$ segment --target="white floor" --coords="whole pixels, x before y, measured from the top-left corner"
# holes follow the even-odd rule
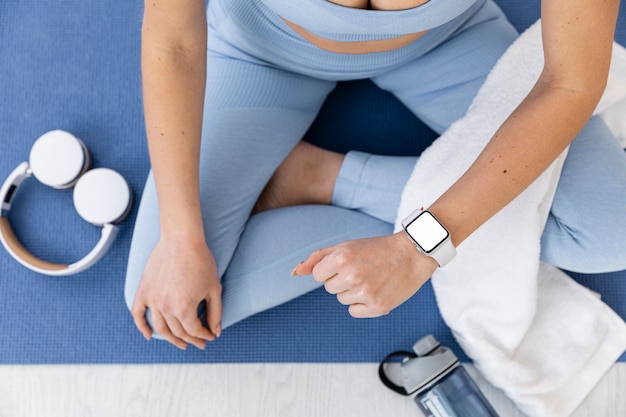
[[[128,416],[175,417],[217,416],[222,417],[309,417],[386,416],[401,417],[420,417],[420,413],[411,399],[391,392],[378,381],[376,364],[238,364],[192,365],[82,365],[60,366],[0,366],[0,417],[124,417]],[[626,417],[626,362],[614,366],[575,413],[574,417]],[[503,395],[483,382],[470,367],[484,392],[502,417],[518,417],[522,416]]]

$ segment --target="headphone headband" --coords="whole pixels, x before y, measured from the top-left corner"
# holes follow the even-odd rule
[[[10,211],[12,200],[17,190],[24,180],[33,175],[29,165],[27,162],[23,162],[13,170],[0,189],[1,214],[4,215],[4,213]]]
[[[28,252],[17,238],[11,227],[7,217],[1,216],[0,219],[0,238],[4,246],[11,255],[23,265],[38,272],[43,271],[47,271],[44,273],[50,273],[59,274],[68,269],[68,265],[56,264],[47,262],[40,259]]]

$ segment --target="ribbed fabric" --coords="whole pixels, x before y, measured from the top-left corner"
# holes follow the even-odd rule
[[[299,91],[306,92],[318,91],[321,87],[328,92],[332,90],[335,84],[271,67],[260,65],[252,66],[247,62],[231,59],[223,65],[212,65],[206,69],[208,81],[216,84],[226,82],[226,80],[237,79],[237,83],[228,82],[228,88],[207,88],[205,95],[205,109],[279,108],[284,110],[308,112],[312,111],[307,101],[303,100],[299,94],[294,94],[294,84],[299,86]],[[263,94],[250,93],[256,91],[259,83],[263,85]]]
[[[390,51],[370,54],[339,54],[320,49],[302,38],[289,27],[274,10],[260,0],[212,0],[209,4],[209,49],[213,52],[277,67],[322,79],[337,81],[341,80],[370,78],[425,54],[443,42],[468,23],[477,12],[487,4],[492,8],[498,8],[487,0],[472,2],[464,9],[458,11],[457,15],[447,22],[431,29],[417,41],[401,48]],[[323,33],[323,36],[342,41],[354,41],[383,39],[396,36],[398,32],[389,28],[388,33],[376,33],[372,35],[351,32],[349,25],[339,25],[345,28],[345,32],[338,34]],[[368,13],[363,15],[363,27],[369,26],[378,27],[378,18],[384,23],[391,20],[396,12],[354,10]],[[418,20],[423,6],[412,10],[414,20]],[[417,25],[410,32],[419,31],[421,26]],[[321,10],[326,10],[326,1],[319,1],[325,5]],[[338,7],[340,11],[349,8]],[[399,12],[399,17],[406,13]],[[393,26],[389,22],[386,27]],[[349,9],[346,13],[351,16]],[[357,21],[356,16],[351,20]]]
[[[256,0],[265,4],[276,14],[314,33],[334,40],[345,41],[354,39],[365,40],[370,40],[392,35],[398,36],[421,31],[429,30],[447,23],[458,17],[470,7],[477,0],[431,0],[420,6],[411,9],[394,11],[367,10],[341,6],[326,0]],[[346,38],[346,36],[360,36],[357,38]]]
[[[345,158],[335,184],[332,200],[332,204],[337,206],[361,211],[382,221],[393,223],[397,215],[397,208],[400,204],[401,195],[416,163],[416,157],[395,157],[375,155],[354,151],[348,153]]]

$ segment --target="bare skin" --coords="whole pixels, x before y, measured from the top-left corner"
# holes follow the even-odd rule
[[[345,156],[339,153],[328,151],[306,142],[301,141],[278,168],[260,196],[256,204],[253,212],[256,213],[270,209],[297,205],[312,204],[330,204],[335,182]]]
[[[321,37],[296,24],[285,19],[283,19],[291,28],[303,38],[320,48],[331,52],[343,54],[356,54],[377,53],[401,48],[417,40],[427,32],[425,31],[412,33],[387,39],[351,42],[337,41]],[[428,0],[330,0],[331,2],[342,6],[361,9],[382,10],[390,11],[393,10],[404,10],[418,7],[428,2]]]
[[[283,19],[291,28],[303,38],[318,47],[334,53],[345,54],[364,54],[384,52],[404,47],[417,40],[427,32],[425,31],[412,33],[387,39],[363,41],[353,41],[349,42],[332,40],[321,37],[290,21]]]

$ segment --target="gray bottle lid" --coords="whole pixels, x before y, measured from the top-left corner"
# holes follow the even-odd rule
[[[407,360],[401,364],[401,368],[404,374],[405,378],[403,385],[407,392],[417,392],[425,390],[434,384],[454,369],[459,363],[458,359],[454,353],[448,348],[440,346],[439,342],[431,335],[427,335],[419,340],[414,344],[413,349],[418,356],[414,358]]]

